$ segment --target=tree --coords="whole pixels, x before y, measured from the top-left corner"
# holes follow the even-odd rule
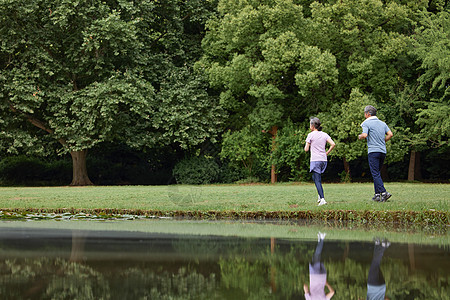
[[[75,1],[70,3],[63,1],[2,1],[0,5],[2,35],[1,58],[1,110],[4,132],[24,130],[23,138],[33,138],[28,142],[35,142],[41,134],[34,129],[39,129],[44,131],[61,144],[64,150],[70,152],[73,160],[73,176],[72,185],[92,184],[87,176],[86,163],[87,149],[105,140],[119,138],[134,139],[134,135],[125,128],[132,128],[137,119],[147,119],[151,111],[151,100],[154,94],[152,86],[138,73],[130,69],[137,61],[142,44],[137,35],[136,26],[141,20],[133,17],[125,18],[121,11],[131,9],[118,4],[109,4],[99,1]],[[8,151],[17,151],[17,148],[8,147]]]
[[[289,117],[294,121],[301,120],[313,111],[326,108],[332,97],[332,89],[337,82],[336,58],[327,50],[323,50],[311,43],[306,37],[305,29],[308,25],[303,16],[303,7],[291,0],[271,1],[239,1],[221,0],[218,6],[218,17],[210,19],[207,23],[207,30],[203,43],[204,55],[196,66],[207,74],[212,87],[220,90],[221,105],[231,113],[230,126],[232,130],[240,130],[249,125],[270,134],[275,138],[278,127]]]
[[[87,150],[104,141],[120,141],[135,147],[154,147],[161,143],[161,136],[177,123],[166,125],[172,120],[154,118],[166,110],[160,104],[174,104],[169,100],[165,103],[155,95],[161,90],[167,94],[167,86],[160,80],[170,72],[185,72],[184,62],[196,56],[195,51],[186,51],[195,41],[192,32],[188,33],[185,41],[181,40],[185,24],[195,31],[195,27],[207,13],[209,3],[177,1],[90,1],[26,0],[12,1],[0,1],[0,18],[2,42],[0,50],[0,104],[2,149],[12,153],[24,151],[48,155],[48,141],[58,141],[61,153],[70,152],[73,160],[73,176],[72,185],[92,184],[87,174],[86,165]],[[216,117],[213,110],[201,120],[187,117],[183,123],[194,122],[206,130],[200,130],[201,140],[212,135],[215,128],[208,121]],[[195,106],[211,107],[215,102],[208,99],[204,89],[190,84],[180,89],[189,91],[183,101],[198,94],[201,101]],[[191,76],[184,76],[187,82],[194,83],[199,80]],[[194,11],[199,13],[191,22],[189,17]],[[188,141],[192,144],[198,143],[198,138]]]
[[[246,171],[248,177],[251,177],[255,175],[255,167],[263,167],[267,160],[266,158],[267,148],[267,136],[260,133],[260,131],[254,128],[247,126],[240,130],[232,132],[231,129],[224,133],[223,137],[222,150],[220,154],[223,158],[228,158],[233,163],[242,164]]]
[[[448,84],[450,68],[449,62],[441,58],[450,56],[450,47],[448,41],[450,35],[449,28],[449,13],[441,10],[435,11],[440,5],[438,0],[436,3],[429,3],[428,10],[434,12],[421,11],[417,13],[415,29],[410,36],[408,55],[409,66],[402,71],[401,88],[391,94],[392,105],[386,108],[390,109],[389,118],[396,126],[404,128],[404,140],[410,148],[410,160],[408,172],[408,180],[421,179],[420,166],[420,155],[422,151],[432,148],[437,148],[444,153],[448,150],[449,112],[449,91]]]
[[[431,14],[424,15],[423,25],[417,29],[417,35],[415,40],[413,53],[422,61],[420,68],[424,71],[418,79],[419,85],[418,89],[424,89],[427,93],[429,98],[424,107],[418,110],[417,118],[417,122],[421,129],[420,133],[423,139],[429,141],[436,146],[448,146],[448,139],[450,135],[450,74],[450,35],[450,11],[442,11],[435,15]]]

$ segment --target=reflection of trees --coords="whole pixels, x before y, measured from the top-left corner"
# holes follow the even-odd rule
[[[172,243],[174,250],[181,254],[185,256],[192,256],[201,257],[204,259],[214,258],[221,250],[221,246],[218,242],[205,239],[183,239],[179,240],[174,240]]]
[[[77,263],[64,260],[57,260],[55,263],[60,265],[62,272],[59,274],[55,274],[51,276],[44,295],[43,299],[110,299],[111,297],[108,283],[102,274],[87,266]]]
[[[308,266],[305,262],[306,257],[310,254],[306,249],[305,245],[300,244],[291,247],[288,252],[284,252],[277,251],[277,246],[272,252],[269,246],[258,254],[258,258],[249,260],[239,255],[225,259],[221,258],[219,262],[221,271],[221,283],[223,287],[241,295],[243,299],[271,299],[283,297],[289,297],[293,295],[300,295],[303,290],[303,285],[299,284],[308,280],[309,273]],[[270,288],[273,284],[277,287],[275,292]],[[276,270],[275,274],[273,279],[273,270]],[[275,283],[270,281],[275,280]]]
[[[8,298],[13,299],[40,298],[38,299],[110,299],[108,283],[102,274],[87,266],[65,260],[60,258],[55,259],[45,258],[32,258],[7,260],[2,263],[0,276],[1,284],[1,295],[8,295]]]
[[[25,286],[27,288],[12,288],[8,289],[8,293],[0,293],[3,295],[8,295],[9,298],[17,298],[9,294],[20,290],[18,298],[63,299],[110,299],[109,286],[107,281],[101,273],[86,265],[79,263],[83,260],[84,250],[87,232],[76,230],[72,232],[72,247],[69,260],[61,258],[50,258],[46,257],[6,260],[1,271],[1,286],[8,286],[8,284]]]
[[[149,269],[137,268],[132,268],[128,269],[114,280],[120,281],[115,286],[120,287],[114,291],[115,298],[120,299],[159,299],[163,300],[202,299],[223,299],[219,294],[217,288],[219,284],[216,277],[213,273],[208,276],[200,274],[193,270],[188,271],[184,267],[180,267],[177,274],[165,271],[161,272],[155,272]]]
[[[126,266],[114,261],[108,266],[98,262],[84,261],[85,236],[74,232],[70,259],[41,257],[37,258],[7,259],[0,260],[0,295],[9,295],[1,298],[16,299],[36,298],[43,299],[246,299],[276,299],[303,298],[303,283],[309,280],[308,264],[314,250],[313,244],[301,243],[291,245],[277,240],[271,244],[268,239],[256,244],[254,240],[183,240],[172,243],[172,249],[178,258],[188,257],[197,259],[169,260],[170,267],[163,261],[154,261],[150,264],[126,262]],[[450,276],[441,267],[436,269],[434,274],[421,272],[417,265],[415,270],[411,271],[409,259],[385,257],[382,264],[382,269],[387,285],[387,295],[392,299],[445,299],[450,292]],[[342,256],[349,252],[350,244],[343,244],[334,246],[330,256],[324,256],[324,262],[328,271],[328,280],[338,293],[332,299],[365,299],[367,287],[367,276],[370,265],[364,258],[364,252],[358,253],[355,259],[348,257],[342,261]],[[410,246],[409,253],[414,256]],[[365,248],[358,247],[358,252]]]
[[[239,255],[225,259],[222,258],[219,262],[221,269],[221,286],[227,289],[232,289],[240,295],[247,296],[241,298],[257,299],[288,298],[302,294],[302,287],[300,283],[308,281],[308,263],[312,249],[306,250],[306,246],[298,245],[291,248],[289,252],[275,251],[271,254],[269,248],[257,259],[251,260]],[[443,271],[432,274],[426,273],[420,273],[418,269],[412,274],[407,263],[402,260],[384,257],[382,267],[387,286],[387,295],[392,299],[406,300],[411,299],[446,299],[450,293],[450,276]],[[328,280],[337,292],[334,298],[347,300],[358,299],[365,299],[367,290],[367,276],[371,262],[360,262],[348,258],[344,260],[325,260],[325,264],[328,271]],[[271,272],[272,268],[276,268],[276,295],[271,294],[269,289]]]

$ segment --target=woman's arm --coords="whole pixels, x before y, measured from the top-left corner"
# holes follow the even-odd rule
[[[306,142],[304,149],[306,153],[307,152],[308,152],[310,148],[310,143]]]
[[[327,143],[331,144],[330,145],[330,148],[329,149],[326,153],[327,157],[329,154],[334,148],[336,144],[335,143],[330,137],[327,141]]]
[[[326,299],[328,299],[328,300],[332,298],[334,296],[335,292],[335,290],[330,286],[328,282],[326,282],[326,285],[329,290],[329,292],[330,293],[326,294]]]

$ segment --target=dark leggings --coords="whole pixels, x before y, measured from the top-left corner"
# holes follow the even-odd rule
[[[321,181],[321,174],[314,171],[312,171],[312,178],[315,184],[318,194],[321,197],[319,198],[324,198],[324,194]]]
[[[313,270],[314,274],[322,274],[326,273],[326,270],[323,263],[321,263],[321,255],[323,247],[323,239],[321,239],[319,240],[314,253],[312,261],[311,266]]]
[[[385,250],[385,248],[380,245],[375,245],[372,262],[370,268],[368,278],[368,284],[376,286],[379,286],[385,284],[385,280],[381,271],[380,268],[381,261]]]
[[[314,253],[312,262],[315,263],[317,263],[321,261],[321,255],[323,247],[323,239],[321,239],[319,240]]]

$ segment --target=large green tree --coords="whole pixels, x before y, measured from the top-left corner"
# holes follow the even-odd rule
[[[187,114],[187,110],[208,109],[215,105],[214,100],[209,99],[201,80],[195,76],[186,62],[199,55],[197,50],[189,51],[190,47],[199,41],[200,26],[208,14],[210,2],[169,0],[163,1],[141,1],[121,0],[117,1],[11,0],[1,0],[0,5],[0,113],[1,117],[0,128],[2,149],[12,153],[27,151],[46,155],[53,141],[58,141],[60,152],[69,152],[73,160],[73,185],[91,184],[86,169],[86,155],[88,149],[104,141],[117,141],[126,143],[134,147],[153,147],[162,142],[174,142],[182,145],[197,144],[215,134],[215,126],[207,121],[218,117],[213,108],[204,114]],[[170,74],[180,72],[189,76],[181,76],[188,83],[169,86]],[[172,104],[182,106],[183,126],[177,126],[180,116],[167,112]],[[195,134],[186,135],[187,127],[192,127]],[[163,138],[168,132],[180,138]]]
[[[392,105],[392,95],[404,86],[402,80],[411,73],[405,75],[403,70],[411,67],[409,62],[408,47],[414,22],[413,12],[426,7],[425,3],[411,4],[395,1],[368,0],[314,1],[273,0],[269,1],[241,1],[221,0],[218,7],[219,15],[207,23],[208,31],[203,41],[204,56],[197,66],[208,74],[211,85],[221,91],[221,103],[231,114],[229,125],[231,130],[238,131],[250,124],[273,134],[290,119],[297,124],[320,112],[341,110],[341,105],[350,100],[350,94],[355,87],[381,105]],[[342,129],[352,125],[345,122],[350,120],[342,119]]]
[[[197,64],[197,68],[206,72],[213,87],[221,91],[220,97],[221,103],[231,114],[228,125],[234,131],[229,134],[243,135],[239,132],[249,125],[276,137],[277,127],[282,125],[287,118],[297,121],[313,111],[326,108],[332,98],[332,90],[336,83],[338,74],[335,57],[327,50],[323,50],[315,45],[308,34],[308,21],[303,16],[303,7],[292,0],[268,1],[239,1],[221,0],[218,6],[219,16],[208,21],[206,35],[203,41],[204,56]],[[259,147],[266,148],[266,144]]]

